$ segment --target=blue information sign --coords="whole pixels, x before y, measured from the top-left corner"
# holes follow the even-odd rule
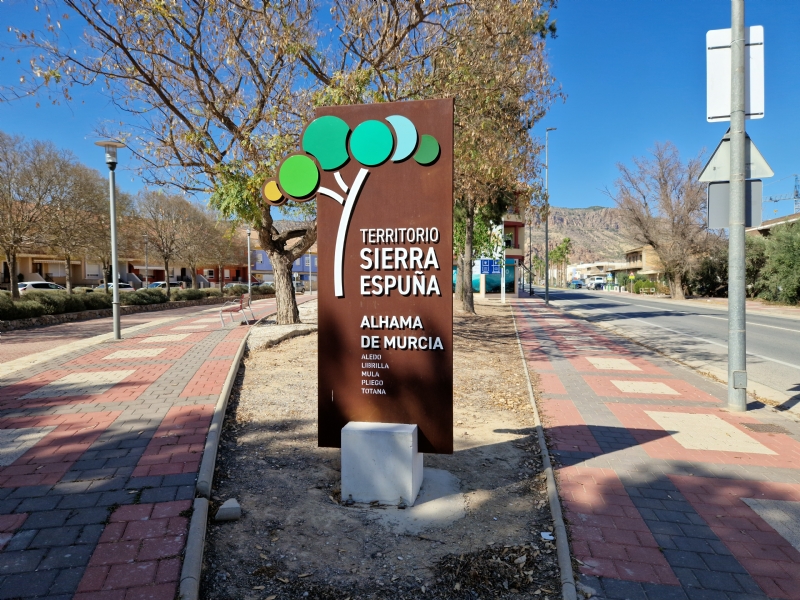
[[[480,274],[501,274],[501,266],[499,260],[487,259],[480,259]]]

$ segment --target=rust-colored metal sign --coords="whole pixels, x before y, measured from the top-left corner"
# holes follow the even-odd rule
[[[316,158],[321,168],[318,186],[319,328],[319,446],[340,447],[342,428],[350,421],[418,424],[420,452],[453,453],[452,408],[452,209],[453,187],[453,100],[424,101],[320,108],[303,136],[303,149]],[[279,180],[282,189],[292,185],[291,174],[288,170],[285,185],[282,171]],[[346,140],[347,157],[342,154],[341,143]]]

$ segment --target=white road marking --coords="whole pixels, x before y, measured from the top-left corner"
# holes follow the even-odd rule
[[[751,322],[747,321],[746,324],[755,326],[771,328],[785,331],[789,331],[795,333],[800,333],[800,330],[781,327]],[[728,319],[725,317],[712,316],[712,315],[699,314],[698,316],[720,320],[728,321]]]
[[[104,357],[104,360],[126,359],[133,358],[148,358],[157,356],[166,350],[166,348],[151,348],[147,349],[120,350]]]
[[[184,333],[182,334],[160,335],[151,336],[140,340],[138,343],[154,343],[171,342],[183,340],[192,334]]]
[[[21,397],[21,399],[31,399],[54,398],[71,396],[94,395],[102,394],[136,371],[130,370],[100,371],[71,373],[47,384]]]
[[[716,415],[650,411],[645,411],[647,415],[672,436],[673,439],[686,449],[734,452],[775,455],[775,452]]]

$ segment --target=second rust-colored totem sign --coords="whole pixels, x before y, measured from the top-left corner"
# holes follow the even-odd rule
[[[423,101],[319,108],[301,138],[301,152],[283,160],[277,178],[264,184],[263,196],[273,204],[317,198],[318,226],[319,336],[319,446],[340,447],[342,427],[351,421],[417,424],[419,428],[419,452],[451,453],[453,449],[452,410],[453,375],[452,305],[453,100]]]

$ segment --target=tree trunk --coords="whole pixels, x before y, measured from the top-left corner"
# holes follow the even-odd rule
[[[224,283],[223,270],[223,266],[224,265],[220,264],[218,266],[218,270],[219,288],[222,293]]]
[[[72,287],[71,264],[71,258],[68,254],[65,258],[66,266],[66,288],[68,294],[72,294]]]
[[[195,266],[190,267],[190,268],[192,284],[192,289],[199,289],[197,278],[197,270],[196,266]]]
[[[165,270],[166,292],[167,298],[169,302],[170,296],[170,284],[169,269],[168,264],[169,266],[169,262],[166,258],[164,261]]]
[[[106,294],[110,294],[110,289],[111,271],[111,267],[107,264],[103,264],[103,280],[104,290]]]
[[[464,263],[463,293],[462,306],[464,311],[470,313],[475,313],[472,281],[473,236],[474,232],[474,220],[475,208],[473,200],[467,200],[466,205],[465,228]]]
[[[457,265],[456,280],[455,291],[456,299],[463,302],[464,290],[464,265],[465,263],[463,254],[459,254],[457,257]]]
[[[268,251],[271,262],[273,266],[275,294],[277,308],[276,323],[282,325],[300,323],[299,312],[296,302],[295,292],[292,277],[292,272],[293,262],[290,257],[282,253],[274,251]]]
[[[669,280],[670,284],[670,289],[671,295],[673,299],[685,299],[683,288],[682,274],[676,270],[671,276]]]
[[[11,252],[7,254],[10,270],[10,278],[11,276],[10,289],[13,300],[19,300],[20,296],[18,282],[18,266],[16,253]]]

